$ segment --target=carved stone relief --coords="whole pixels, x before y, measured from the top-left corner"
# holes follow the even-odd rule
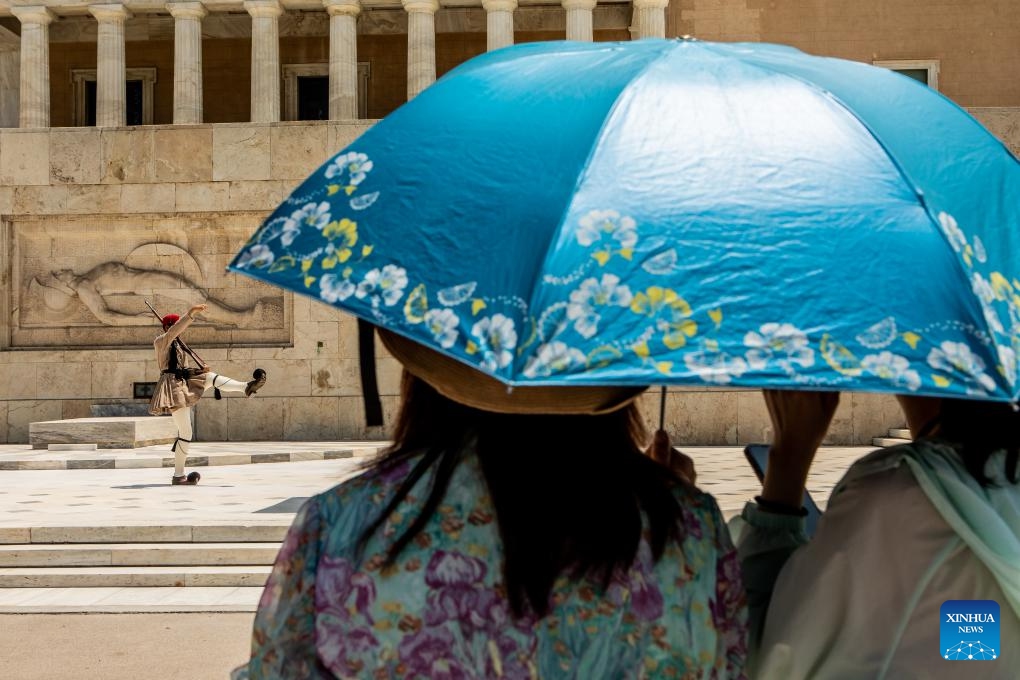
[[[291,296],[278,289],[225,272],[225,266],[259,224],[261,215],[221,215],[188,217],[119,217],[97,218],[54,217],[12,220],[6,227],[10,257],[10,344],[11,348],[149,346],[158,331],[158,324],[145,305],[146,300],[162,314],[183,312],[196,302],[209,305],[204,318],[189,330],[189,342],[196,345],[275,346],[291,344]]]

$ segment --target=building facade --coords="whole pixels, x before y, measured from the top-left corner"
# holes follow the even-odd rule
[[[1010,0],[943,2],[860,0],[670,0],[526,2],[515,0],[283,0],[94,3],[86,0],[0,0],[0,398],[0,441],[24,442],[30,421],[88,416],[100,404],[140,403],[157,370],[150,343],[157,330],[143,303],[147,299],[165,314],[202,300],[210,304],[209,321],[190,332],[194,344],[218,372],[242,378],[260,365],[271,380],[256,399],[205,400],[197,411],[198,436],[203,439],[330,439],[384,436],[364,427],[357,367],[357,341],[353,319],[318,303],[224,273],[224,265],[265,215],[318,165],[445,72],[479,53],[516,42],[543,40],[622,40],[690,34],[702,39],[781,42],[812,52],[893,67],[938,89],[977,116],[1015,150],[1020,147],[1020,82],[1015,78],[1020,44],[1020,5]],[[669,396],[668,421],[679,441],[729,445],[767,438],[768,420],[758,394],[748,391],[675,390]],[[864,443],[902,422],[892,399],[870,395],[846,396],[830,436],[831,443]],[[379,369],[385,412],[391,417],[396,406],[400,367],[384,354]]]

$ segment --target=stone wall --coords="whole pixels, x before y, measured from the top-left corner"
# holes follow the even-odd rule
[[[199,437],[208,440],[380,438],[382,431],[365,431],[358,376],[356,323],[330,308],[224,272],[223,266],[264,217],[312,170],[367,129],[368,123],[283,123],[272,125],[208,125],[185,128],[7,130],[0,132],[0,413],[0,442],[25,442],[30,421],[89,416],[89,405],[131,400],[133,383],[154,381],[158,373],[150,343],[157,327],[145,317],[144,299],[154,300],[165,314],[206,299],[216,310],[210,320],[189,332],[196,349],[219,373],[246,380],[256,366],[266,368],[271,378],[257,399],[204,400],[196,414]],[[378,365],[386,412],[392,415],[399,387],[399,366],[384,354]]]
[[[671,0],[667,9],[667,36],[691,35],[703,40],[774,42],[793,46],[810,53],[860,61],[940,59],[939,89],[965,107],[1020,106],[1020,81],[1015,76],[1020,66],[1020,3],[1015,0],[958,0],[953,2],[924,0]]]

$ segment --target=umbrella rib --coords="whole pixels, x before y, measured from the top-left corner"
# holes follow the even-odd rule
[[[606,130],[618,111],[621,99],[628,90],[638,81],[646,75],[651,68],[682,45],[692,44],[686,42],[678,44],[670,41],[665,48],[638,70],[639,71],[622,86],[609,109],[593,141],[560,217],[556,228],[552,233],[552,237],[546,245],[546,255],[536,274],[536,278],[532,281],[528,303],[528,315],[530,316],[535,303],[535,296],[551,255],[551,245],[558,239],[564,228],[566,218],[572,207],[574,198],[586,180],[592,159],[598,148]],[[517,373],[517,363],[520,357],[515,357],[514,373]],[[512,386],[516,381],[509,381]]]

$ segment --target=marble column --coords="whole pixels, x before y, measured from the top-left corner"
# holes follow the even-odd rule
[[[126,68],[124,23],[131,13],[121,4],[89,5],[89,12],[98,20],[96,107],[96,127],[120,127],[126,124]]]
[[[439,0],[402,0],[403,7],[408,14],[408,50],[407,95],[409,101],[436,80],[435,43],[435,13],[439,7]]]
[[[562,0],[562,5],[566,12],[566,40],[593,42],[593,10],[596,5],[596,0]]]
[[[514,44],[514,32],[513,13],[518,5],[517,0],[482,0],[482,5],[486,12],[487,22],[487,50],[490,51]]]
[[[203,120],[202,60],[202,19],[209,14],[201,2],[173,2],[167,4],[167,8],[174,20],[174,80],[173,125],[201,124]]]
[[[21,22],[21,45],[19,87],[19,125],[23,128],[50,127],[50,110],[49,47],[48,26],[56,16],[44,6],[13,6],[10,11]]]
[[[278,19],[284,10],[278,0],[246,0],[243,7],[252,16],[251,91],[251,122],[261,123],[268,122],[278,122],[280,118],[280,69]]]
[[[633,22],[638,39],[653,38],[665,38],[665,9],[668,4],[668,0],[633,0]]]
[[[13,128],[19,126],[20,54],[20,37],[0,26],[0,128]]]
[[[359,0],[322,0],[330,17],[329,97],[329,116],[331,120],[358,119],[357,18],[361,9]]]

